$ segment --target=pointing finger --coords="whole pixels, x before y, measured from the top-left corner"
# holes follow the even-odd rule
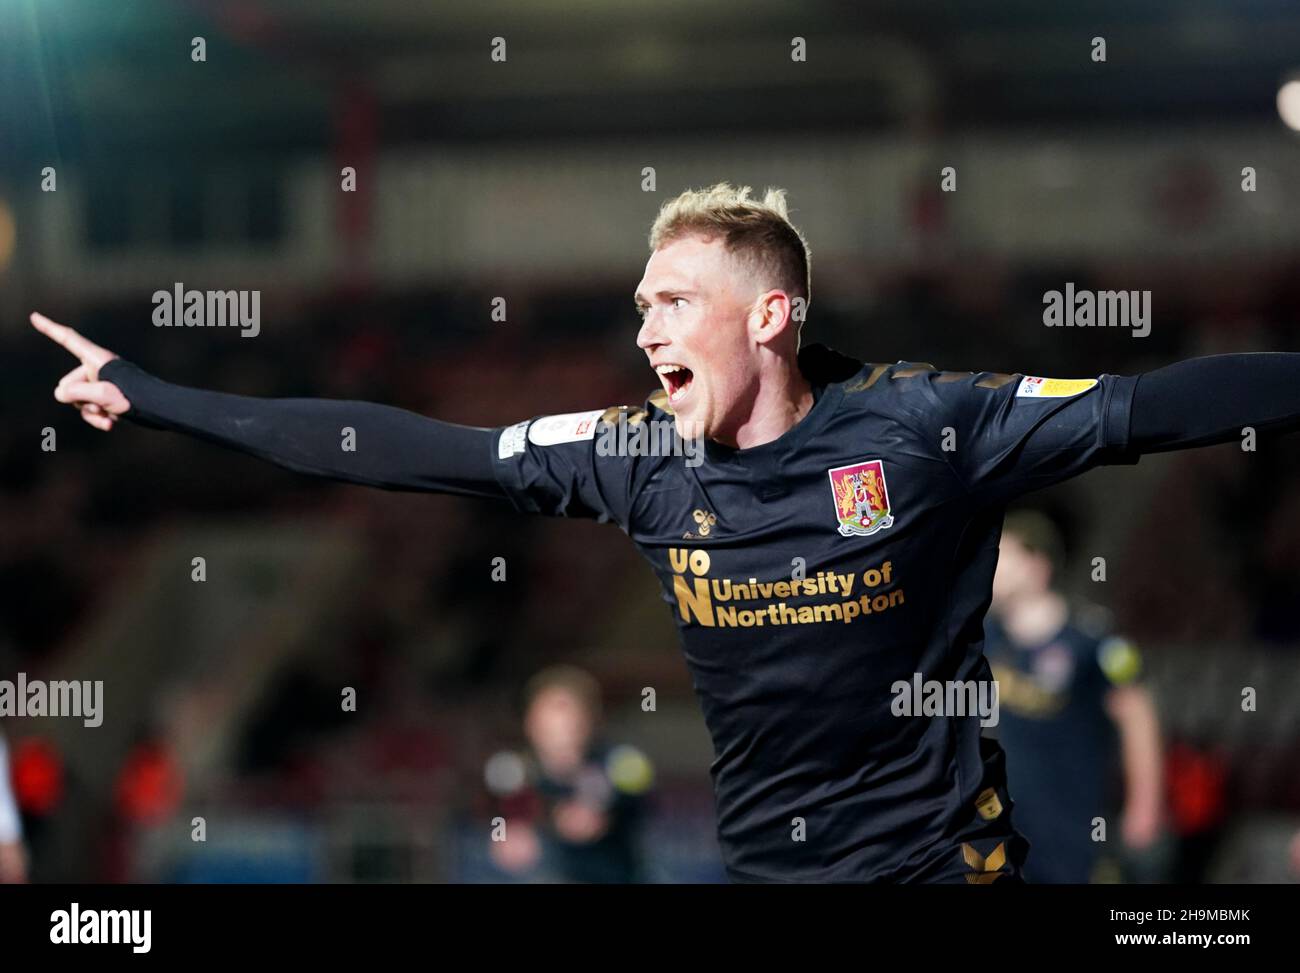
[[[30,316],[31,323],[40,332],[64,348],[87,364],[95,363],[107,353],[71,328],[53,321],[44,315],[34,312]]]

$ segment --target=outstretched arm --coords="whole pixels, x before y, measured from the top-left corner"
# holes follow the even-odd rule
[[[1133,463],[1146,454],[1240,440],[1247,425],[1259,433],[1300,429],[1300,353],[1245,353],[1194,358],[1133,376],[1104,375],[1085,379],[1061,379],[988,373],[944,373],[925,365],[896,370],[900,393],[896,397],[901,418],[912,422],[938,458],[949,465],[971,498],[981,505],[1005,506],[1020,495],[1058,483],[1102,464]]]
[[[323,399],[274,399],[234,395],[174,385],[161,380],[91,342],[72,329],[33,314],[33,326],[79,358],[82,363],[61,380],[54,397],[79,408],[88,423],[109,432],[121,416],[148,426],[183,432],[263,458],[297,472],[387,489],[439,492],[488,497],[507,497],[493,472],[492,451],[497,431],[443,422],[397,408],[365,402]]]
[[[1138,376],[1132,404],[1128,446],[1137,453],[1152,453],[1239,440],[1244,428],[1288,430],[1300,427],[1300,353],[1243,353],[1211,356],[1181,361]]]

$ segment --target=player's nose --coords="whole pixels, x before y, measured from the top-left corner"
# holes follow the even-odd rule
[[[638,332],[637,339],[638,347],[649,352],[664,343],[664,338],[656,322],[654,313],[649,311]]]

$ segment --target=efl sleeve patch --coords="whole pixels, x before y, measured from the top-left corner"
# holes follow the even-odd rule
[[[1098,379],[1061,379],[1025,376],[1022,380],[1016,392],[1016,397],[1071,397],[1089,390],[1098,384]]]
[[[610,780],[618,790],[628,794],[636,795],[646,792],[653,782],[654,772],[649,759],[640,751],[629,745],[619,745],[612,750],[606,759],[606,771]]]
[[[600,409],[592,411],[542,417],[533,421],[527,432],[528,441],[537,446],[548,446],[594,439],[599,419],[606,410]]]
[[[1127,640],[1119,637],[1112,637],[1103,641],[1098,647],[1098,659],[1100,667],[1109,680],[1116,685],[1124,685],[1136,679],[1141,669],[1141,658],[1135,646]]]

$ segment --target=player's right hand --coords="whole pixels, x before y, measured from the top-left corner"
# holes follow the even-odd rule
[[[106,364],[119,356],[91,342],[72,328],[57,323],[38,313],[32,313],[29,320],[36,329],[67,350],[79,360],[80,364],[61,379],[54,393],[56,400],[75,406],[85,421],[101,431],[111,431],[119,417],[130,409],[130,403],[115,384],[99,380],[98,371]]]

